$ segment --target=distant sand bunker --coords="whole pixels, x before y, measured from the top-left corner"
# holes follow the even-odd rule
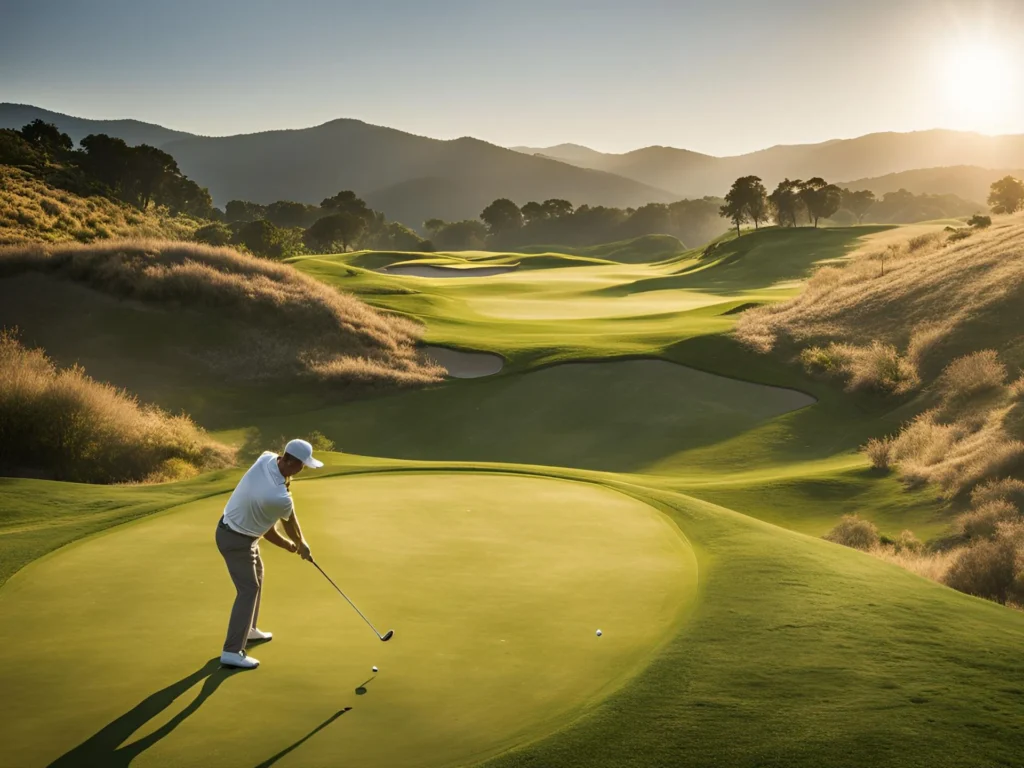
[[[504,359],[496,354],[477,352],[468,352],[433,346],[429,346],[424,349],[426,354],[447,369],[451,377],[464,379],[484,377],[497,374],[503,369]]]
[[[508,273],[516,270],[518,266],[472,267],[466,268],[444,267],[429,265],[400,265],[389,267],[385,267],[379,270],[380,272],[393,275],[423,277],[428,278],[452,278],[485,277]]]

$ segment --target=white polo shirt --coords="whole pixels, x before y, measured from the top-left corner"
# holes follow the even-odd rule
[[[235,532],[254,537],[262,537],[278,520],[290,518],[294,510],[293,499],[277,464],[278,455],[268,451],[263,453],[243,476],[225,506],[223,515],[226,523]]]

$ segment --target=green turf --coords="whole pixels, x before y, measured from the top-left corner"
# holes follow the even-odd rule
[[[276,640],[255,652],[274,672],[233,677],[214,672],[206,684],[224,686],[192,717],[182,717],[197,688],[165,707],[140,712],[137,705],[217,654],[233,592],[211,539],[225,496],[211,498],[85,541],[23,570],[0,592],[0,688],[22,694],[4,697],[0,718],[9,732],[4,745],[5,759],[16,765],[42,764],[61,756],[108,766],[139,749],[134,765],[256,765],[340,709],[352,707],[340,723],[306,745],[302,765],[334,765],[340,753],[350,762],[399,766],[460,764],[557,730],[631,677],[672,634],[696,590],[694,559],[679,531],[654,508],[598,485],[517,476],[437,472],[298,481],[294,492],[318,560],[373,619],[397,632],[384,646],[308,563],[264,545],[267,576],[260,624],[277,632]],[[223,735],[238,727],[243,711],[246,739],[226,753]],[[71,631],[76,664],[57,668],[52,663],[67,647]],[[125,732],[115,739],[103,729],[123,716]],[[134,745],[169,729],[145,751]]]
[[[870,469],[857,449],[869,437],[891,432],[924,406],[918,400],[851,395],[808,377],[793,362],[748,352],[727,336],[743,307],[790,297],[816,265],[842,257],[883,227],[760,231],[687,252],[664,242],[622,243],[570,253],[363,253],[297,258],[296,267],[377,306],[421,320],[428,342],[495,352],[509,361],[502,375],[359,401],[296,389],[270,398],[203,382],[189,390],[206,424],[234,443],[271,448],[278,437],[320,429],[348,454],[329,454],[325,471],[362,477],[296,482],[296,494],[316,551],[329,555],[358,601],[399,631],[393,646],[380,647],[307,578],[298,561],[269,557],[268,606],[286,632],[259,653],[265,667],[244,677],[206,676],[196,645],[221,635],[226,577],[208,538],[220,499],[210,498],[66,548],[24,569],[0,591],[1,687],[17,694],[1,713],[5,739],[39,765],[81,744],[62,764],[168,764],[184,755],[201,755],[204,765],[465,764],[492,758],[491,766],[1015,766],[1024,752],[1024,614],[965,596],[819,538],[843,513],[861,513],[892,535],[908,526],[924,539],[944,531],[956,506]],[[114,524],[230,489],[237,471],[166,486],[97,489],[17,479],[0,483],[0,507],[19,510],[0,522],[1,578],[63,543]],[[38,627],[68,624],[67,616],[110,616],[160,649],[138,667],[88,622],[75,654],[88,659],[77,684],[41,663],[45,648],[61,660],[72,651]],[[597,659],[594,631],[605,609],[664,619],[620,656]],[[411,279],[372,271],[399,262],[472,265],[518,264],[517,271],[489,278]],[[631,546],[636,527],[670,520],[688,541],[670,558],[655,545]],[[528,634],[516,617],[543,613],[545,620],[588,628],[577,645]],[[459,628],[480,639],[495,627],[520,632],[523,654],[458,645]],[[225,722],[253,701],[272,702],[245,738],[225,737]],[[153,356],[154,399],[170,398],[191,380]],[[36,316],[37,330],[73,351],[78,327]],[[119,597],[149,589],[157,599],[136,617]],[[96,340],[91,355],[113,375],[130,377]],[[60,570],[82,572],[81,600],[55,593],[72,580]],[[137,573],[144,565],[172,575],[149,588]],[[372,662],[383,670],[361,696],[353,691]],[[329,671],[312,663],[331,642],[339,661]],[[81,333],[117,316],[98,306]],[[494,513],[486,527],[476,527],[481,507]]]

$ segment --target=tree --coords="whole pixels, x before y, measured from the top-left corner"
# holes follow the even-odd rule
[[[232,200],[227,203],[225,207],[225,215],[228,222],[233,223],[243,223],[265,218],[267,207],[250,201]]]
[[[535,201],[531,201],[523,205],[521,209],[525,225],[529,225],[537,221],[545,220],[549,217],[547,212],[541,204]]]
[[[161,191],[161,198],[173,214],[183,213],[199,218],[215,218],[219,216],[219,211],[214,208],[212,198],[207,188],[201,187],[195,182],[182,175],[165,181]]]
[[[842,205],[856,216],[858,224],[863,223],[863,218],[876,202],[876,198],[873,192],[869,190],[851,191],[845,188],[842,192]]]
[[[105,134],[92,134],[83,138],[80,142],[84,152],[81,158],[83,169],[116,194],[121,194],[122,181],[126,178],[130,152],[130,148],[122,139],[111,137]]]
[[[294,201],[278,200],[266,206],[264,217],[276,226],[281,227],[303,227],[315,220],[320,211],[316,207]]]
[[[650,234],[668,234],[672,228],[672,219],[667,205],[658,203],[650,203],[636,209],[623,224],[624,235],[632,237]]]
[[[236,232],[233,238],[233,242],[246,248],[255,255],[272,258],[284,258],[294,247],[289,242],[289,231],[277,227],[267,220],[261,219],[243,224]]]
[[[726,196],[726,203],[720,207],[720,213],[721,217],[732,221],[736,229],[737,236],[740,236],[740,229],[742,224],[748,221],[747,209],[736,189],[735,185]]]
[[[518,229],[523,226],[523,215],[518,206],[509,199],[502,198],[494,201],[481,212],[480,217],[488,227],[490,234],[497,235]]]
[[[304,232],[303,240],[307,247],[313,250],[335,250],[339,243],[343,251],[348,250],[350,244],[354,243],[366,228],[366,218],[347,211],[320,218]]]
[[[484,247],[487,234],[487,227],[478,220],[466,220],[457,222],[447,223],[433,234],[432,241],[435,246],[443,250],[476,250]]]
[[[787,178],[778,184],[776,188],[768,198],[769,207],[773,217],[779,226],[797,226],[797,217],[803,205],[802,200],[798,195],[798,191],[802,183],[798,180],[791,180]]]
[[[20,135],[33,146],[49,156],[57,156],[64,152],[70,152],[74,146],[72,139],[66,133],[62,133],[55,124],[47,123],[40,119],[35,119],[20,130]]]
[[[332,197],[326,198],[322,201],[320,207],[326,210],[338,213],[351,213],[360,217],[369,218],[373,213],[366,203],[351,190],[345,190],[338,193]]]
[[[1000,214],[1012,214],[1020,210],[1024,210],[1024,182],[1011,176],[1007,176],[1002,179],[993,183],[990,189],[990,193],[987,201],[993,213]]]
[[[182,178],[176,162],[171,155],[157,148],[144,144],[128,149],[125,175],[121,184],[124,194],[141,210],[145,210],[154,197],[160,197],[161,187],[166,184],[170,186],[176,178]]]
[[[838,211],[842,201],[842,192],[835,184],[829,184],[823,179],[819,177],[813,177],[799,185],[797,193],[800,198],[807,213],[809,222],[813,222],[815,228],[817,228],[819,219],[829,217]]]
[[[548,199],[543,202],[542,207],[547,217],[553,219],[561,218],[569,216],[573,213],[574,207],[570,201],[562,199]]]
[[[424,221],[424,228],[432,235],[436,235],[436,233],[442,230],[447,224],[444,220],[437,218],[432,218]]]
[[[760,178],[756,176],[747,176],[736,179],[725,199],[725,203],[720,208],[721,217],[732,220],[739,236],[740,232],[740,225],[749,220],[753,220],[757,229],[760,222],[767,220],[768,209],[767,198],[767,192]]]
[[[219,222],[215,222],[199,228],[193,235],[193,239],[199,242],[215,246],[221,246],[226,245],[231,241],[232,237],[231,229],[224,224]]]

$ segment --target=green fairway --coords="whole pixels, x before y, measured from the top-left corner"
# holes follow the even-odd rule
[[[632,498],[590,484],[487,474],[404,473],[299,482],[295,494],[318,561],[377,623],[397,632],[384,646],[310,565],[264,544],[267,571],[261,625],[278,633],[273,642],[253,652],[268,669],[237,677],[209,670],[207,661],[217,655],[233,592],[212,536],[225,497],[214,497],[80,543],[24,569],[0,592],[0,689],[21,692],[0,703],[6,765],[44,764],[62,755],[72,764],[117,765],[138,750],[134,765],[255,765],[286,748],[339,710],[351,707],[342,720],[304,745],[300,765],[337,765],[337,757],[392,766],[461,764],[552,732],[628,680],[676,628],[697,587],[693,555],[678,530],[657,511]],[[246,737],[224,741],[245,710]],[[75,666],[53,665],[69,647],[75,649]]]
[[[212,531],[238,469],[166,485],[101,487],[21,479],[0,479],[0,688],[1,766],[336,766],[372,762],[381,766],[797,768],[976,768],[1024,766],[1024,614],[953,591],[865,554],[820,540],[843,514],[860,514],[892,537],[908,527],[923,539],[946,532],[959,502],[872,469],[859,449],[869,438],[892,433],[927,406],[926,399],[854,393],[807,375],[797,361],[750,352],[729,335],[744,308],[793,296],[816,267],[900,237],[889,227],[800,228],[728,234],[706,248],[683,250],[673,238],[649,238],[578,249],[544,246],[522,252],[364,252],[296,258],[296,268],[369,303],[424,323],[424,343],[500,355],[505,365],[491,375],[364,399],[307,386],[237,388],[191,374],[185,345],[163,357],[163,343],[202,340],[203,316],[190,314],[177,325],[126,302],[96,301],[62,290],[39,306],[15,285],[4,289],[31,332],[63,359],[76,357],[167,407],[187,407],[215,436],[251,454],[317,431],[336,444],[319,475],[305,472],[294,485],[297,507],[316,558],[381,629],[395,628],[395,639],[383,646],[313,568],[265,543],[267,585],[259,624],[277,633],[273,643],[249,650],[264,663],[255,673],[229,674],[215,668],[232,592]],[[431,278],[377,272],[394,264],[458,268],[517,267],[501,275]],[[61,316],[62,301],[83,310],[79,323]]]

